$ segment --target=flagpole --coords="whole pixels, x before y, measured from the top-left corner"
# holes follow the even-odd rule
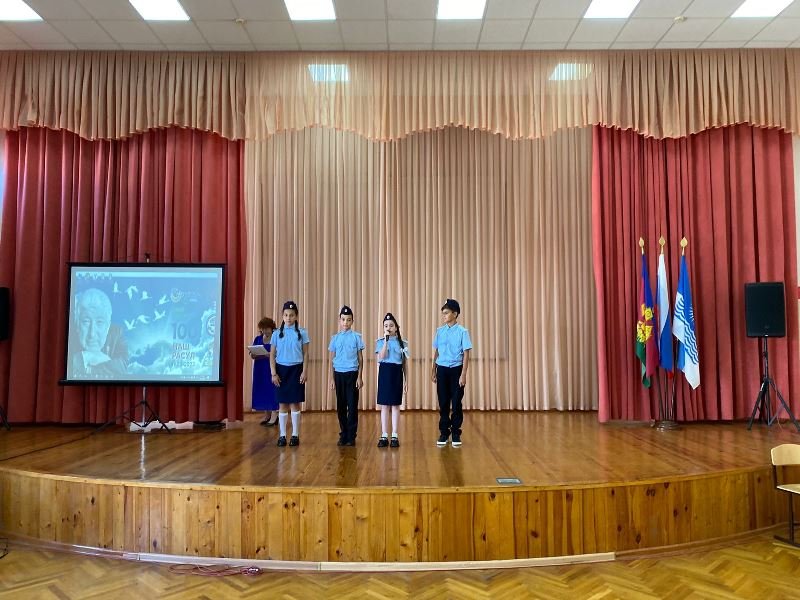
[[[672,386],[673,414],[675,415],[675,419],[677,419],[677,406],[676,391],[675,389],[677,377],[673,378]],[[680,242],[681,250],[681,257],[684,257],[685,253],[685,249],[688,244],[688,241],[686,237],[683,237]]]
[[[662,398],[661,383],[661,376],[657,377],[661,407],[661,420],[656,424],[656,428],[661,431],[675,430],[680,428],[676,420],[675,389],[675,379],[673,376],[672,386],[669,385],[669,380],[666,369],[660,366],[664,376],[664,395]],[[659,239],[660,251],[662,257],[664,254],[664,249],[666,241],[662,235]],[[672,354],[672,364],[674,364],[674,356],[672,348],[672,343],[670,343],[670,354]],[[659,334],[659,352],[661,352],[660,341],[660,331]]]

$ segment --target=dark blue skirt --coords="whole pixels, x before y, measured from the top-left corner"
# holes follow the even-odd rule
[[[387,406],[398,406],[402,404],[403,394],[403,368],[401,364],[387,363],[380,363],[379,366],[377,399],[377,404]]]
[[[279,404],[286,404],[303,403],[305,399],[305,385],[300,383],[299,379],[303,369],[302,363],[289,366],[276,364],[276,370],[281,382],[280,387],[275,387],[275,395]]]

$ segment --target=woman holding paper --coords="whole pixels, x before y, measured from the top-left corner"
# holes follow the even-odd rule
[[[278,404],[275,397],[275,389],[271,379],[269,360],[271,348],[269,341],[276,326],[275,322],[271,318],[263,317],[258,324],[259,333],[253,341],[253,347],[262,346],[266,353],[257,355],[253,350],[249,349],[250,356],[253,360],[252,410],[267,411],[268,413],[260,423],[264,426],[275,426],[278,419]]]

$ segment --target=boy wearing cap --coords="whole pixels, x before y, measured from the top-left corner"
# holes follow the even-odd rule
[[[437,447],[444,447],[452,434],[452,447],[461,447],[461,428],[463,420],[462,402],[469,363],[469,357],[472,346],[468,330],[456,323],[461,311],[459,303],[453,299],[447,299],[441,310],[444,325],[437,329],[433,342],[434,354],[432,372],[432,381],[436,384],[440,415],[439,424],[440,435],[437,441]]]
[[[340,331],[332,337],[329,346],[331,365],[330,389],[335,390],[337,402],[337,410],[340,427],[339,446],[355,446],[358,422],[358,407],[359,391],[363,385],[362,375],[363,369],[363,350],[365,346],[361,334],[352,330],[354,318],[353,311],[346,305],[341,308],[339,316]]]

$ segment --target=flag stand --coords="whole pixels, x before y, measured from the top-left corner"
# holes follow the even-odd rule
[[[800,426],[786,401],[769,373],[768,348],[768,337],[761,337],[762,343],[762,354],[764,361],[764,374],[762,378],[760,389],[756,398],[748,424],[747,429],[751,430],[757,411],[759,415],[759,420],[764,422],[768,427],[778,420],[780,412],[780,407],[778,407],[774,415],[771,414],[771,407],[770,388],[773,389],[779,401],[781,406],[785,409],[797,431],[800,432]]]
[[[659,400],[659,420],[656,421],[655,428],[661,431],[669,431],[681,429],[676,419],[675,385],[674,378],[670,389],[668,377],[665,382],[666,392],[662,394],[661,377],[657,375],[656,378],[658,388]]]

